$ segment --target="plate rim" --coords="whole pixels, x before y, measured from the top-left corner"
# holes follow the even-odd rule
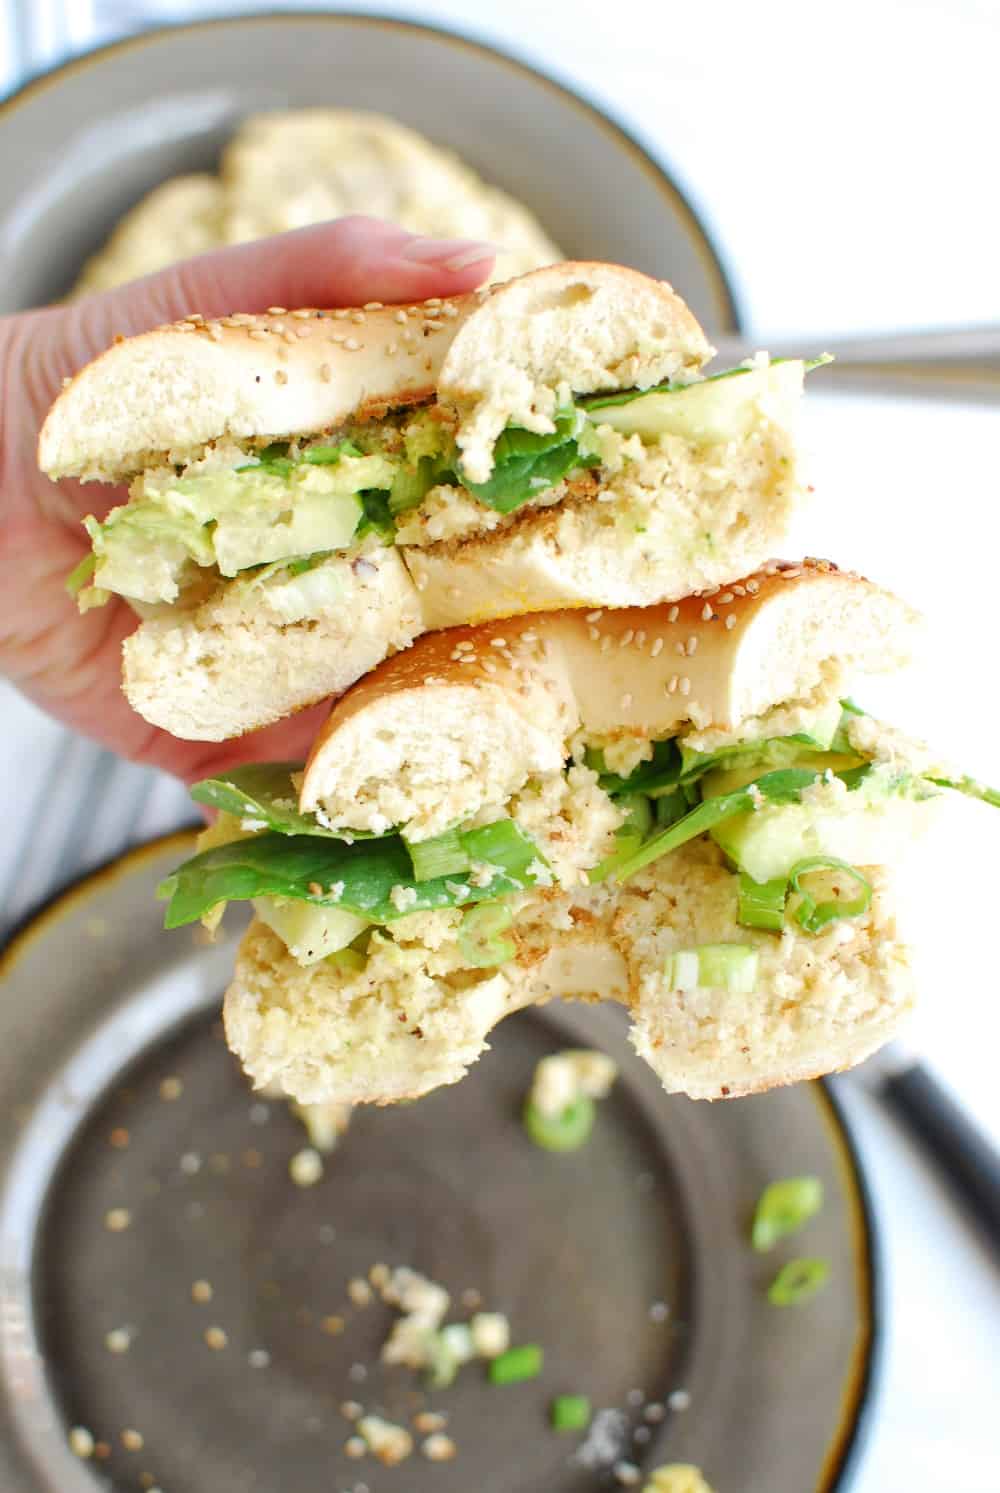
[[[850,1368],[843,1383],[837,1425],[829,1443],[814,1493],[847,1493],[868,1442],[878,1405],[885,1364],[885,1291],[884,1250],[868,1176],[858,1150],[856,1139],[842,1104],[828,1078],[803,1083],[814,1100],[837,1161],[845,1197],[849,1202],[861,1325]],[[184,827],[141,843],[75,878],[27,914],[0,942],[0,982],[11,972],[23,956],[63,918],[95,893],[108,889],[175,845],[179,854],[192,844],[196,830]]]
[[[615,112],[554,70],[540,68],[513,49],[495,44],[474,30],[427,23],[406,17],[362,11],[267,11],[238,15],[219,15],[160,25],[95,46],[33,73],[0,98],[0,127],[12,112],[70,75],[87,70],[112,56],[158,44],[159,39],[212,29],[273,23],[346,23],[360,27],[386,27],[432,37],[435,41],[471,50],[547,87],[623,146],[672,207],[702,265],[719,322],[719,331],[737,335],[745,329],[746,317],[727,262],[700,213],[659,154],[632,124],[625,125]]]

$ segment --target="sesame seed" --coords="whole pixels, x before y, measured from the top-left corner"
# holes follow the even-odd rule
[[[603,609],[597,609],[586,614],[586,620],[590,623],[594,623],[600,620],[603,615]]]
[[[640,649],[644,646],[646,639],[646,634],[644,630],[641,629],[636,632],[635,639],[636,644]]]
[[[288,381],[288,376],[286,371],[282,369],[276,369],[274,375],[274,380],[279,385],[285,385]]]
[[[337,320],[346,320],[350,314],[347,308],[334,309],[332,313],[332,317]]]
[[[213,1289],[210,1283],[206,1280],[199,1279],[192,1284],[191,1291],[192,1300],[198,1303],[206,1303],[211,1301],[213,1297]]]
[[[491,674],[495,674],[497,671],[497,665],[495,661],[490,658],[483,659],[483,667],[485,671]]]
[[[361,344],[354,337],[347,337],[344,342],[345,349],[349,351],[355,351],[360,350]]]
[[[458,308],[450,302],[445,302],[442,306],[441,311],[442,315],[450,319],[452,319],[458,316]]]
[[[734,593],[731,591],[726,591],[718,599],[719,605],[729,605],[734,599]]]
[[[280,316],[288,314],[287,312],[287,308],[280,306],[272,306],[267,309],[267,315]]]
[[[312,327],[304,325],[294,329],[296,338],[303,339],[312,335]]]
[[[422,1444],[422,1450],[425,1457],[434,1462],[450,1460],[456,1455],[457,1447],[453,1440],[442,1432],[435,1432],[427,1437]]]
[[[490,640],[490,646],[496,648],[502,649],[507,647],[507,641],[505,637],[496,637]]]
[[[746,582],[746,591],[751,595],[756,595],[759,591],[760,587],[758,581],[751,579]]]
[[[93,1435],[86,1427],[76,1426],[69,1431],[68,1443],[72,1452],[81,1459],[88,1459],[94,1454],[95,1444]]]
[[[141,1433],[136,1430],[130,1428],[122,1431],[121,1436],[121,1440],[124,1447],[130,1451],[137,1451],[142,1449],[144,1445],[144,1439]]]
[[[368,1376],[368,1371],[366,1365],[360,1362],[354,1362],[347,1373],[352,1382],[360,1383],[365,1381]]]
[[[620,707],[624,712],[631,708],[633,701],[633,697],[631,693],[625,693],[621,698]]]
[[[733,586],[733,591],[735,595],[742,597],[746,595],[747,591],[745,586],[741,584],[737,584]]]
[[[678,656],[685,656],[686,650],[684,641],[681,641],[677,643],[676,642],[674,650]]]
[[[343,1332],[346,1324],[344,1318],[336,1314],[333,1314],[322,1317],[320,1324],[320,1329],[326,1334],[332,1336],[337,1336]]]
[[[622,1460],[615,1463],[612,1469],[613,1475],[622,1486],[635,1486],[640,1480],[641,1474],[639,1468],[633,1463]]]
[[[271,336],[266,329],[258,328],[253,328],[248,333],[249,338],[259,341],[266,340]]]
[[[363,325],[366,321],[365,311],[357,310],[351,313],[350,318],[351,322],[357,325]]]
[[[220,326],[214,323],[209,325],[205,329],[211,340],[218,342],[222,340],[222,330]]]
[[[597,641],[600,636],[599,630],[594,626],[590,626],[588,629],[589,638],[593,641]]]
[[[663,1420],[665,1416],[665,1411],[664,1406],[656,1402],[651,1402],[644,1407],[643,1416],[646,1421],[654,1424]]]
[[[648,1315],[650,1320],[655,1323],[661,1323],[667,1320],[669,1313],[669,1308],[665,1302],[661,1301],[654,1301],[650,1306]]]
[[[394,319],[396,323],[405,326],[408,320],[407,313],[404,309],[400,308],[394,314]]]
[[[291,311],[291,317],[298,319],[302,319],[311,318],[313,314],[311,310],[307,308],[298,308]]]
[[[110,1330],[105,1336],[104,1343],[108,1352],[119,1355],[127,1352],[131,1345],[131,1332],[126,1328],[118,1328]]]
[[[271,331],[277,334],[286,334],[287,329],[284,323],[280,321],[275,321],[272,325]]]
[[[601,639],[600,650],[602,653],[606,653],[610,651],[613,645],[613,640],[610,635],[606,635]]]
[[[423,305],[428,308],[439,308],[442,304],[442,298],[436,297],[430,297],[425,299]]]
[[[109,1142],[111,1146],[117,1149],[123,1149],[127,1148],[130,1142],[130,1135],[128,1130],[123,1127],[116,1127],[111,1132],[109,1136]]]
[[[356,1306],[363,1307],[369,1305],[373,1299],[373,1290],[367,1281],[360,1277],[355,1277],[348,1282],[347,1293],[351,1300]]]
[[[360,1436],[351,1436],[344,1445],[344,1451],[347,1456],[353,1459],[358,1459],[365,1456],[367,1449],[365,1441]]]
[[[663,640],[661,637],[657,637],[652,643],[650,652],[652,658],[656,658],[662,650],[663,646]]]
[[[106,1213],[104,1222],[107,1230],[113,1232],[122,1232],[130,1226],[131,1220],[131,1214],[129,1210],[124,1208],[113,1208]]]
[[[395,342],[391,342],[386,349],[388,356],[395,356],[398,351],[398,344]]]
[[[269,1366],[271,1361],[270,1355],[268,1351],[263,1349],[253,1349],[248,1355],[248,1362],[251,1367],[259,1369],[265,1368]]]
[[[706,602],[701,611],[701,618],[705,621],[710,621],[713,616],[713,610],[709,603]]]
[[[415,1429],[422,1433],[429,1433],[441,1430],[447,1425],[447,1416],[443,1413],[431,1411],[421,1411],[413,1415],[412,1422]]]
[[[525,630],[521,636],[521,640],[526,643],[533,643],[537,641],[538,635],[534,632],[530,630]]]
[[[179,1164],[181,1171],[187,1175],[195,1175],[200,1171],[202,1164],[201,1156],[197,1153],[189,1152],[183,1154],[180,1159]]]
[[[623,648],[629,646],[634,639],[635,633],[633,629],[628,629],[622,636],[619,641],[619,647]]]
[[[687,676],[681,678],[680,685],[680,693],[685,697],[690,694],[691,686],[691,681]]]
[[[425,321],[425,326],[433,330],[440,330],[444,328],[445,324],[443,320],[432,318],[427,318]]]
[[[184,322],[194,325],[198,325],[204,323],[204,316],[198,313],[190,313],[183,318]]]
[[[679,1412],[683,1412],[689,1408],[691,1401],[691,1394],[681,1388],[670,1393],[667,1398],[667,1405],[672,1411]]]
[[[725,618],[725,626],[727,630],[731,630],[736,627],[737,618],[731,614]]]
[[[363,1415],[364,1411],[363,1407],[358,1401],[348,1400],[340,1404],[339,1409],[342,1416],[349,1421],[355,1421]]]
[[[667,685],[667,691],[670,695],[677,691],[679,681],[677,675],[672,675]]]
[[[686,649],[687,656],[693,656],[697,649],[698,645],[698,638],[693,635],[688,638]]]
[[[169,1102],[177,1100],[183,1092],[183,1083],[177,1076],[168,1076],[162,1080],[159,1086],[159,1095],[162,1100]]]
[[[224,1329],[216,1325],[206,1329],[203,1335],[206,1345],[214,1351],[221,1351],[228,1345],[228,1337]]]
[[[332,371],[329,363],[324,362],[324,363],[320,365],[319,372],[320,379],[325,382],[330,382],[332,375]]]
[[[668,612],[667,619],[669,623],[675,623],[679,614],[679,608],[676,604],[670,607]]]

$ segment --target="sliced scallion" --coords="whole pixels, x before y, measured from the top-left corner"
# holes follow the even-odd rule
[[[347,946],[326,956],[324,962],[329,966],[349,972],[356,972],[364,969],[367,961],[365,955],[357,949]]]
[[[593,1128],[596,1113],[594,1102],[589,1096],[581,1094],[556,1114],[546,1114],[530,1099],[526,1101],[523,1112],[523,1123],[529,1138],[542,1149],[563,1152],[579,1149],[585,1144]]]
[[[364,454],[349,440],[345,440],[330,446],[314,446],[303,452],[302,459],[307,463],[314,465],[333,465],[338,463],[343,456],[358,458]]]
[[[826,1260],[818,1258],[799,1258],[788,1262],[780,1270],[768,1289],[768,1299],[774,1305],[782,1306],[803,1304],[817,1294],[829,1279],[829,1265]]]
[[[764,1190],[756,1206],[751,1231],[751,1244],[757,1252],[767,1252],[781,1239],[796,1231],[819,1212],[823,1203],[823,1186],[819,1178],[812,1176],[802,1176],[782,1179],[769,1184]]]
[[[525,1344],[510,1349],[490,1361],[489,1376],[492,1383],[496,1385],[506,1385],[524,1381],[537,1377],[541,1371],[543,1363],[543,1350],[538,1344]]]
[[[460,950],[467,963],[476,967],[493,967],[506,963],[514,957],[516,950],[514,943],[502,937],[512,924],[512,914],[509,908],[502,903],[484,903],[473,908],[464,914],[458,933],[458,939]]]
[[[414,842],[402,836],[413,865],[414,879],[419,882],[466,872],[470,867],[470,855],[463,845],[456,829],[451,829],[440,835],[428,840]]]
[[[735,994],[751,993],[756,988],[759,960],[758,951],[751,945],[728,943],[699,945],[691,949],[676,951],[666,959],[664,974],[668,988],[684,992],[697,988],[722,989]]]
[[[623,796],[616,800],[617,807],[625,813],[625,818],[616,831],[615,850],[587,873],[590,881],[594,885],[605,880],[636,853],[652,826],[653,816],[650,800],[643,795]]]
[[[70,595],[75,597],[92,576],[96,568],[97,558],[93,552],[88,552],[66,577],[65,588]]]
[[[786,878],[779,878],[763,883],[756,881],[745,872],[741,871],[739,876],[737,921],[744,926],[779,931],[783,926],[788,883]]]
[[[870,883],[858,870],[847,863],[832,857],[815,856],[799,861],[789,872],[789,887],[800,899],[793,916],[807,933],[816,934],[832,922],[863,915],[868,909],[872,900],[873,890]],[[819,902],[801,885],[801,878],[811,873],[831,871],[851,879],[861,888],[855,898],[837,896],[834,900]]]
[[[542,860],[537,847],[527,836],[513,819],[501,819],[490,824],[472,829],[459,831],[460,840],[471,861],[481,861],[500,868],[510,876],[515,877],[523,875],[531,863]]]
[[[552,1401],[550,1416],[553,1429],[559,1432],[573,1432],[587,1430],[591,1419],[591,1406],[588,1398],[581,1395],[559,1395]]]
[[[1000,790],[989,787],[966,775],[954,779],[941,776],[932,776],[928,773],[927,780],[937,786],[953,790],[1000,808]]]

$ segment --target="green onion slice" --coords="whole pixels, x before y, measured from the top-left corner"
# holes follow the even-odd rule
[[[829,1278],[829,1263],[822,1258],[799,1258],[790,1261],[783,1266],[768,1289],[768,1299],[774,1306],[802,1305],[820,1291]]]
[[[556,1115],[546,1115],[530,1099],[526,1101],[523,1112],[523,1123],[529,1138],[540,1148],[552,1151],[565,1152],[578,1149],[583,1146],[589,1137],[593,1127],[596,1113],[594,1102],[588,1095],[580,1095]]]
[[[489,1376],[492,1383],[496,1385],[507,1385],[535,1378],[540,1374],[543,1362],[543,1350],[538,1344],[525,1344],[508,1350],[490,1361]]]
[[[709,989],[723,989],[735,994],[750,993],[756,988],[759,960],[758,950],[751,945],[726,943],[700,945],[690,949],[676,951],[666,959],[664,974],[668,989],[685,992],[699,987]]]
[[[847,863],[832,857],[816,856],[799,861],[789,872],[789,886],[801,899],[794,914],[801,927],[808,933],[816,934],[833,921],[864,915],[871,903],[873,891],[870,883],[858,870]],[[800,884],[801,876],[818,871],[833,871],[849,877],[861,888],[855,898],[841,898],[819,903]]]
[[[955,779],[939,776],[932,776],[928,774],[927,779],[937,786],[957,791],[967,796],[975,798],[1000,808],[1000,791],[983,784],[968,776],[964,776]]]
[[[781,1239],[796,1231],[819,1212],[823,1203],[823,1188],[821,1180],[814,1176],[799,1176],[774,1181],[765,1188],[756,1206],[751,1231],[751,1246],[758,1252],[767,1252]]]
[[[461,842],[472,861],[480,861],[498,867],[512,877],[521,877],[533,863],[544,863],[537,847],[513,819],[505,818],[484,826],[460,831]]]
[[[302,458],[306,463],[314,465],[333,465],[338,463],[343,456],[347,456],[357,458],[363,455],[362,451],[347,439],[330,446],[314,446],[302,453]]]
[[[458,940],[461,953],[468,963],[476,967],[495,967],[510,961],[517,951],[514,943],[502,937],[512,924],[512,914],[509,908],[502,903],[479,904],[464,914],[458,933]]]
[[[588,1428],[591,1418],[591,1406],[588,1398],[581,1395],[560,1395],[553,1400],[550,1414],[552,1427],[559,1432],[583,1431]]]
[[[788,888],[787,878],[777,878],[764,883],[757,882],[745,872],[741,871],[739,876],[737,921],[744,926],[780,931],[784,924],[785,905]]]
[[[641,794],[620,797],[616,804],[625,814],[625,818],[615,833],[615,850],[588,872],[589,881],[594,884],[604,881],[637,852],[652,827],[653,815],[650,800]]]
[[[418,882],[464,872],[470,870],[470,857],[456,829],[452,829],[432,839],[414,842],[402,836],[413,865],[414,879]]]

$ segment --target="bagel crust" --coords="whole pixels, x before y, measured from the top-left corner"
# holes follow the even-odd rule
[[[483,441],[515,416],[531,428],[549,428],[558,384],[569,384],[576,392],[644,387],[687,373],[692,377],[712,352],[697,322],[669,285],[620,266],[572,262],[546,267],[496,287],[461,296],[402,306],[369,305],[357,309],[275,308],[263,315],[237,313],[215,320],[197,314],[116,343],[73,378],[50,410],[39,439],[38,464],[49,476],[120,482],[161,461],[184,462],[197,456],[207,444],[228,438],[261,441],[318,434],[347,420],[436,397],[460,409],[459,443],[475,481],[490,475]]]
[[[460,800],[462,816],[504,800],[530,777],[561,770],[576,732],[605,740],[659,739],[689,728],[737,733],[775,707],[835,693],[850,671],[877,672],[904,663],[916,615],[898,598],[824,560],[774,562],[741,581],[667,605],[630,609],[555,612],[427,634],[410,648],[383,663],[336,702],[309,755],[302,790],[302,809],[322,809],[334,823],[355,828],[387,784],[398,810],[400,786],[410,783],[410,805],[421,835],[446,828],[434,818],[437,804],[454,819],[455,791],[467,779],[469,791]]]

